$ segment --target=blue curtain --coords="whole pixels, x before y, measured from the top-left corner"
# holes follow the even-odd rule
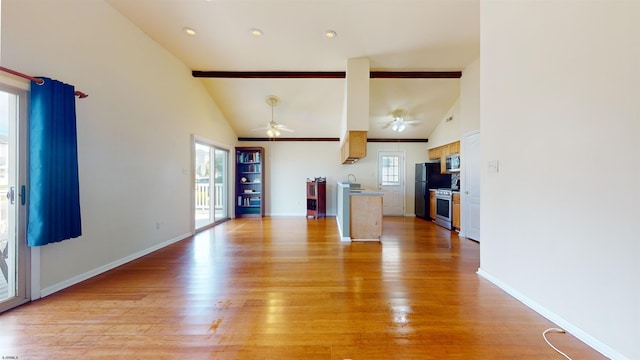
[[[77,150],[77,137],[74,86],[43,77],[44,84],[31,83],[30,99],[29,134],[29,197],[27,235],[28,246],[39,246],[81,236],[81,226]]]

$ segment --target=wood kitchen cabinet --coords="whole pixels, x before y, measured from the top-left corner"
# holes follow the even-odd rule
[[[428,150],[428,156],[430,160],[440,160],[441,169],[441,173],[448,173],[446,169],[446,157],[453,154],[460,154],[460,142],[456,141],[451,143],[434,148]]]
[[[460,142],[458,141],[454,142],[449,144],[449,154],[459,154],[460,152]]]
[[[382,234],[382,204],[383,198],[381,195],[371,196],[362,196],[356,195],[350,197],[350,236],[352,241],[379,241]]]
[[[438,148],[433,148],[428,150],[428,156],[430,160],[436,160],[441,158],[441,151],[440,147],[436,147]]]
[[[431,220],[435,220],[436,212],[436,191],[434,190],[430,190],[429,193],[429,207],[430,205],[429,217]]]
[[[367,131],[348,131],[346,135],[343,143],[341,149],[341,160],[343,164],[352,164],[362,158],[366,156],[367,136]]]
[[[460,198],[460,194],[458,193],[453,193],[452,198],[452,227],[456,230],[460,230],[460,217],[461,209]]]

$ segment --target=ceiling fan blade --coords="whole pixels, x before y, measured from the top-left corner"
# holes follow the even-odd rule
[[[295,130],[290,129],[285,125],[279,124],[275,124],[277,125],[273,126],[279,130],[282,130],[292,132]]]

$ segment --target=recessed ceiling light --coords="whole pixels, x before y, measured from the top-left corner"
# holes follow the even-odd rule
[[[186,34],[193,36],[197,33],[196,32],[194,29],[188,27],[184,27],[183,30]]]
[[[263,34],[262,30],[255,28],[253,28],[249,30],[250,34],[254,37],[261,37]]]
[[[332,30],[329,30],[325,31],[324,34],[323,34],[325,38],[332,39],[336,37],[337,35],[338,34],[334,31]]]

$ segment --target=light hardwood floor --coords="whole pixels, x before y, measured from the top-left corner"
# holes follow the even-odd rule
[[[15,356],[20,359],[444,359],[564,359],[544,342],[541,332],[554,325],[476,274],[479,264],[479,245],[426,221],[413,218],[384,218],[382,243],[340,243],[335,219],[275,218],[233,220],[77,285],[0,315],[0,356]],[[601,355],[569,334],[549,334],[550,340],[574,359],[605,359]]]

